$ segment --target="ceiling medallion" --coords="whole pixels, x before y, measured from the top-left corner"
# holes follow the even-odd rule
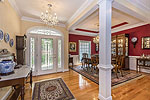
[[[56,26],[57,25],[59,21],[55,12],[53,15],[52,11],[51,7],[52,9],[52,4],[48,4],[48,10],[47,10],[44,12],[42,12],[40,17],[42,21],[46,24],[50,26]]]

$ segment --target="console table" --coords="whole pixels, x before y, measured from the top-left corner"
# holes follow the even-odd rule
[[[137,62],[136,71],[138,72],[139,70],[139,73],[141,68],[145,69],[149,69],[150,71],[150,59],[146,58],[137,58]]]
[[[24,100],[24,89],[26,82],[26,81],[29,75],[30,79],[30,84],[32,87],[32,72],[31,68],[27,67],[29,66],[23,65],[21,68],[17,69],[14,70],[14,74],[13,74],[6,76],[1,76],[0,83],[0,88],[8,86],[14,86],[18,85],[21,86],[21,100]]]

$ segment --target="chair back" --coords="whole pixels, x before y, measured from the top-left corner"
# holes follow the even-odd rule
[[[125,62],[125,57],[123,55],[121,58],[121,68],[124,66]]]
[[[88,58],[88,54],[86,53],[82,53],[82,58]]]
[[[120,69],[121,68],[124,66],[124,56],[118,56],[116,60],[116,63]]]
[[[98,61],[97,57],[91,57],[91,61],[92,65],[98,66],[96,65],[98,65]]]

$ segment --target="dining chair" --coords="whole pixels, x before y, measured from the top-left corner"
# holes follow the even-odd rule
[[[93,73],[95,69],[97,74],[98,72],[98,67],[97,67],[99,59],[97,58],[99,57],[91,57],[91,70]]]
[[[116,64],[113,64],[114,68],[113,69],[115,73],[117,78],[120,78],[118,76],[118,72],[120,72],[122,77],[123,77],[123,70],[122,69],[124,65],[124,56],[117,56],[116,60]]]
[[[86,65],[87,63],[88,54],[86,53],[82,53],[82,59],[81,60],[82,64],[82,68],[86,66],[88,65]]]

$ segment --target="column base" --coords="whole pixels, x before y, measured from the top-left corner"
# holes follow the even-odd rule
[[[104,97],[100,94],[99,95],[99,99],[102,100],[112,100],[112,96],[106,98]]]

